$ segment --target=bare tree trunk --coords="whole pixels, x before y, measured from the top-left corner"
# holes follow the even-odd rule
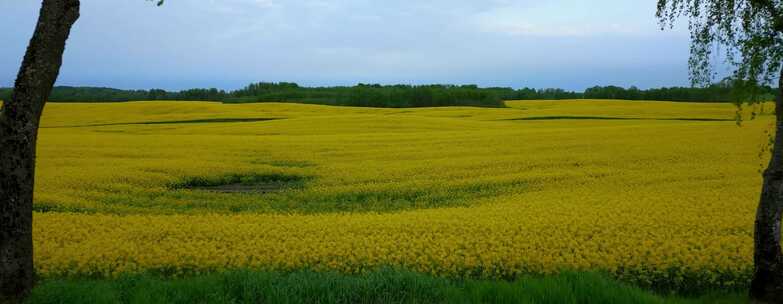
[[[49,94],[59,73],[66,41],[72,26],[79,17],[80,0],[43,0],[36,29],[30,42],[17,77],[11,98],[5,102],[0,111],[0,303],[20,301],[30,292],[34,281],[32,228],[32,212],[36,143],[40,117]]]
[[[763,176],[763,186],[755,221],[754,240],[754,274],[751,284],[750,294],[752,299],[760,302],[777,303],[783,302],[783,254],[781,250],[781,211],[783,211],[783,70],[781,70],[781,77],[779,81],[779,89],[781,94],[776,100],[776,134],[771,159]]]

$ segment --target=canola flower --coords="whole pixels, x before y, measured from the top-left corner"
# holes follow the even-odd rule
[[[606,271],[624,280],[646,285],[729,287],[748,283],[752,264],[752,223],[760,182],[758,171],[766,156],[758,156],[771,117],[764,115],[737,128],[732,105],[652,102],[594,101],[510,102],[509,109],[444,108],[422,109],[369,109],[287,104],[229,105],[187,102],[148,102],[117,104],[48,104],[40,139],[34,227],[36,269],[41,276],[108,276],[149,271],[177,275],[242,268],[284,270],[305,268],[353,273],[388,265],[449,277],[509,278],[523,274],[546,274],[568,269]],[[303,186],[268,194],[222,193],[170,187],[190,177],[216,178],[232,174],[263,174],[308,177]],[[239,123],[203,121],[216,118],[263,118],[279,119]]]

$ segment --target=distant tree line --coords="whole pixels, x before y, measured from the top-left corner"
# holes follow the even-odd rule
[[[221,101],[226,95],[226,91],[214,89],[192,89],[175,92],[169,92],[161,89],[141,90],[126,90],[110,88],[96,87],[84,87],[56,86],[52,91],[49,98],[49,102],[114,102],[148,100],[186,100]],[[11,88],[0,88],[0,100],[9,99],[11,94]]]
[[[702,88],[684,87],[655,88],[644,90],[639,89],[633,86],[628,89],[616,86],[597,86],[586,89],[582,96],[584,99],[613,99],[636,100],[676,101],[697,102],[732,102],[745,101],[749,98],[772,101],[777,95],[777,89],[767,86],[759,86],[734,83],[729,80],[725,80]]]
[[[423,107],[458,106],[503,107],[503,100],[537,100],[592,99],[654,100],[667,101],[710,102],[734,102],[741,98],[737,93],[738,84],[725,80],[707,87],[673,87],[655,88],[642,90],[635,87],[625,88],[617,86],[597,86],[589,88],[582,92],[577,92],[554,88],[543,89],[495,87],[481,88],[475,85],[395,85],[361,84],[353,86],[318,87],[305,87],[289,82],[272,83],[268,82],[253,83],[241,89],[230,91],[215,89],[193,89],[178,91],[168,91],[160,89],[142,90],[128,90],[94,87],[77,87],[61,86],[55,87],[50,96],[51,102],[110,102],[144,100],[178,100],[217,101],[229,103],[272,102],[292,102],[349,106],[378,107]],[[768,100],[775,99],[776,89],[766,86],[750,86],[745,85],[742,92],[752,91],[756,97]],[[10,98],[11,89],[0,87],[0,100]]]
[[[172,92],[160,89],[142,90],[124,90],[109,88],[57,86],[53,90],[48,101],[55,102],[108,102],[146,100],[181,100],[220,101],[228,103],[269,102],[294,102],[350,106],[379,107],[418,107],[461,106],[504,107],[502,96],[493,89],[478,88],[474,85],[394,85],[360,84],[350,87],[345,86],[331,87],[303,87],[293,83],[284,82],[276,83],[261,83],[251,84],[239,90],[227,91],[215,89],[194,89]],[[9,98],[12,90],[0,88],[0,100]]]
[[[479,88],[474,85],[395,85],[361,84],[350,87],[345,86],[335,87],[302,87],[294,83],[257,83],[251,84],[242,89],[230,92],[228,97],[223,99],[224,102],[286,102],[290,101],[307,103],[352,106],[377,107],[419,107],[462,106],[499,107],[504,106],[502,96],[489,89]]]

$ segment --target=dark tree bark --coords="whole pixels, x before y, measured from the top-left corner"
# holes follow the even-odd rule
[[[753,299],[760,302],[775,303],[783,303],[783,254],[781,250],[781,211],[783,211],[783,97],[782,93],[776,100],[776,133],[770,161],[763,175],[763,185],[759,205],[757,211],[754,230],[754,274],[751,284],[750,294]],[[779,82],[779,89],[783,94],[783,69]]]
[[[72,26],[79,17],[80,0],[43,0],[36,29],[29,44],[16,80],[12,96],[4,103],[0,112],[0,302],[17,302],[24,298],[32,288],[34,280],[32,230],[32,213],[36,144],[39,122],[44,106],[59,73],[66,41]]]

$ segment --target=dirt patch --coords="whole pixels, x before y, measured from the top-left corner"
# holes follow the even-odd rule
[[[194,187],[190,189],[194,189],[214,192],[229,193],[268,193],[280,191],[284,190],[288,188],[285,184],[244,184],[239,183],[235,184],[231,184],[216,186]]]
[[[188,178],[183,182],[172,185],[173,189],[185,189],[225,193],[256,193],[260,194],[267,193],[271,193],[294,189],[302,188],[310,178],[296,175],[272,174],[252,174],[250,175],[229,175],[217,177],[198,177]]]

